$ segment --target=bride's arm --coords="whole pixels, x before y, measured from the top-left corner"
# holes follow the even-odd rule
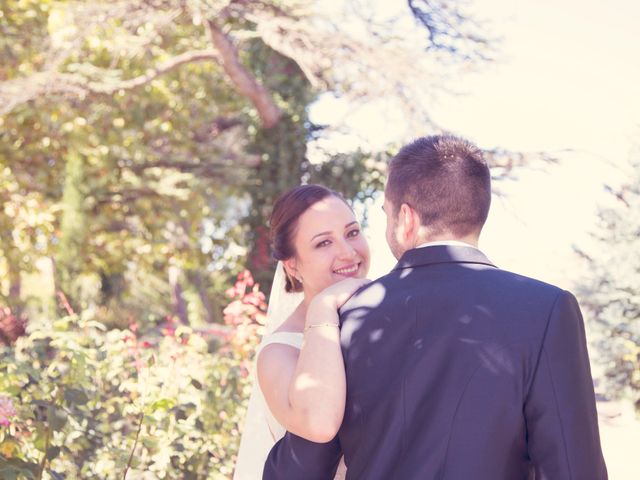
[[[339,322],[337,310],[351,295],[357,288],[365,284],[367,280],[350,279],[331,286],[313,299],[307,311],[303,346],[299,352],[291,346],[273,344],[265,347],[258,359],[258,379],[268,405],[275,418],[290,432],[314,442],[327,442],[334,438],[342,422],[344,413],[346,393],[346,381],[339,337]]]

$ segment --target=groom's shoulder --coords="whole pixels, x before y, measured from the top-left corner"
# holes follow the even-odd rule
[[[504,301],[509,303],[516,302],[522,302],[523,305],[530,305],[534,304],[543,309],[548,307],[552,307],[561,299],[567,300],[571,302],[577,302],[573,293],[561,287],[545,281],[510,271],[497,268],[487,282],[492,288],[502,293],[506,297]]]
[[[448,278],[446,283],[459,292],[467,288],[477,292],[482,291],[490,297],[495,295],[513,300],[519,298],[529,300],[534,299],[542,304],[553,303],[558,297],[571,294],[560,287],[536,278],[495,267],[476,270],[474,275],[464,275],[464,280],[453,282]],[[340,311],[353,310],[362,307],[376,307],[384,303],[397,303],[392,300],[398,296],[402,301],[412,291],[420,290],[429,296],[428,291],[441,292],[440,277],[424,277],[396,271],[391,271],[360,288],[342,307]]]
[[[546,281],[491,265],[474,270],[475,274],[470,276],[466,275],[469,271],[465,271],[465,277],[472,282],[497,284],[518,289],[544,291],[556,295],[564,291],[561,287],[557,286]],[[431,277],[423,278],[419,275],[413,275],[413,272],[418,272],[422,269],[417,268],[406,271],[402,271],[394,270],[374,280],[361,289],[358,293],[365,293],[369,288],[374,291],[383,289],[389,291],[397,287],[406,288],[407,283],[412,283],[419,287],[427,289],[432,287],[434,282],[441,278],[440,273],[436,273]],[[424,269],[425,274],[432,272],[429,269]]]
[[[543,280],[507,270],[499,268],[494,268],[495,278],[504,283],[517,288],[544,291],[554,294],[559,294],[564,290],[560,287],[552,284]]]

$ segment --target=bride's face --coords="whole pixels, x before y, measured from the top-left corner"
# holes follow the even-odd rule
[[[370,261],[370,254],[368,244],[362,233],[359,224],[350,208],[339,198],[330,196],[312,205],[300,216],[293,240],[296,256],[284,262],[288,272],[302,280],[305,296],[313,296],[332,284],[349,277],[364,278],[368,272]]]

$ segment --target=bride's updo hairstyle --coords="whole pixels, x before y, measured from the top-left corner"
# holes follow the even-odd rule
[[[274,260],[284,261],[296,256],[296,252],[293,241],[300,216],[309,208],[316,203],[328,197],[333,196],[345,201],[341,195],[321,185],[302,185],[291,189],[282,194],[275,202],[270,218],[270,231]],[[286,281],[285,286],[286,292],[299,292],[304,291],[301,282],[287,273],[285,268]]]

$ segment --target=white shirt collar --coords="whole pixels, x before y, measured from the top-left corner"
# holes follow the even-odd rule
[[[414,248],[420,248],[432,246],[450,245],[453,246],[464,246],[474,248],[479,250],[477,247],[468,243],[456,240],[445,240],[441,241],[426,242]]]

